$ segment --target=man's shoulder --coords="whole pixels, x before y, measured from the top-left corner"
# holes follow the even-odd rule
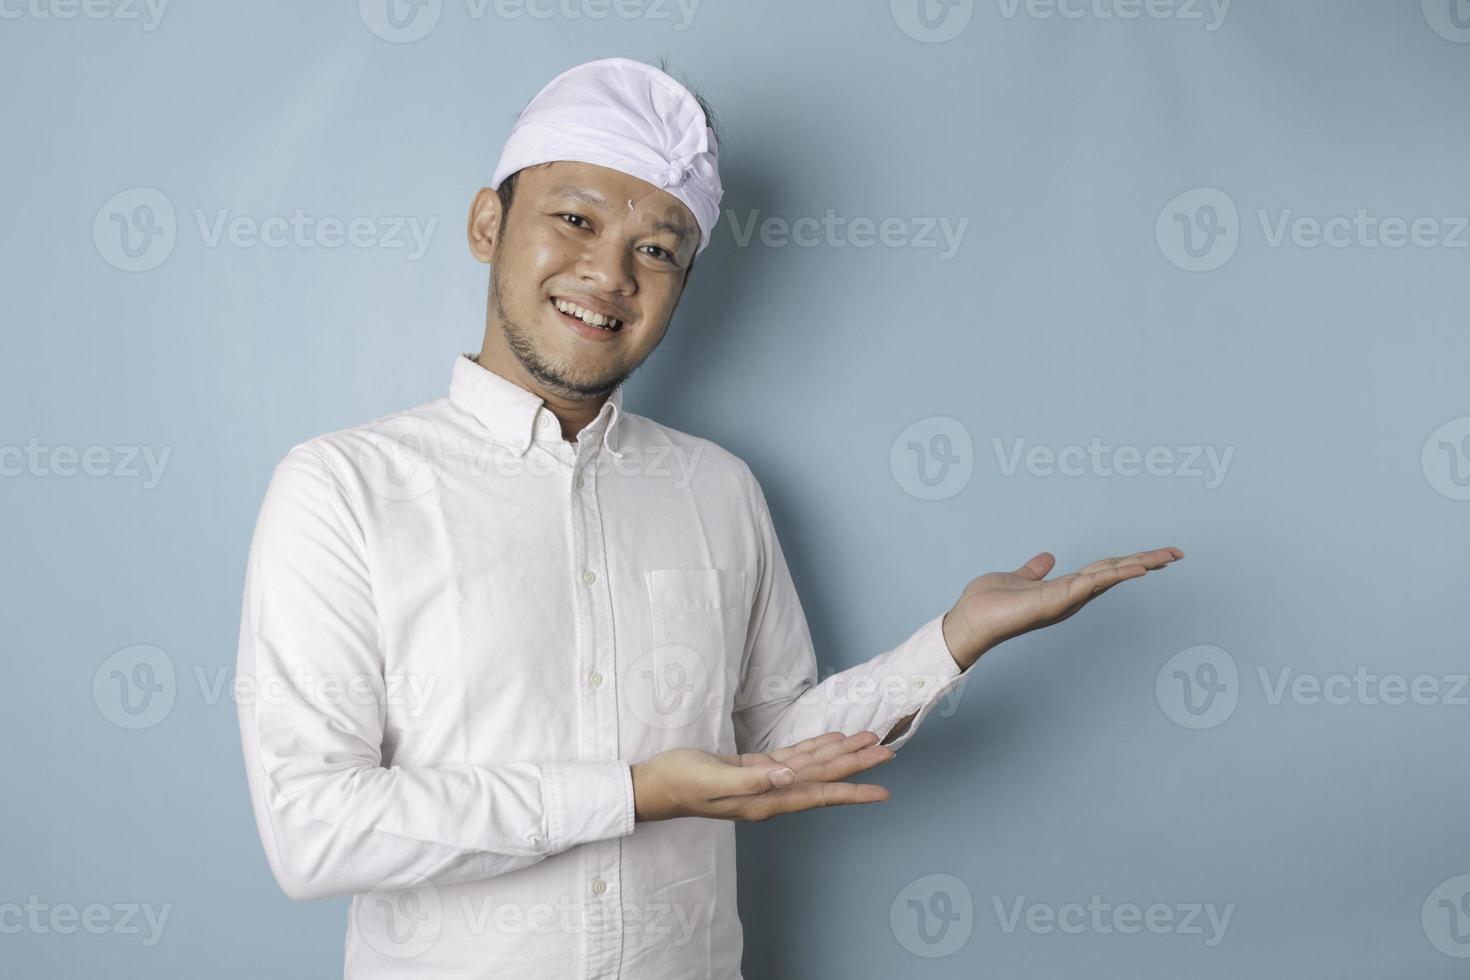
[[[417,459],[441,459],[446,444],[461,423],[460,414],[446,395],[371,419],[312,436],[293,444],[282,457],[281,464],[294,460],[313,461],[340,475],[361,471],[365,466],[375,471],[398,460],[400,466],[406,461]]]
[[[699,474],[697,482],[706,487],[742,488],[754,478],[749,467],[743,458],[710,438],[693,434],[636,413],[624,411],[618,427],[626,427],[617,443],[620,453],[641,455],[650,466],[655,456],[662,454],[686,465]]]

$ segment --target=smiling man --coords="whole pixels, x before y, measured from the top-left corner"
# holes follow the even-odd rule
[[[1183,557],[1172,547],[1101,561],[1054,580],[1044,551],[1013,572],[982,575],[896,646],[821,682],[807,624],[759,483],[742,460],[713,443],[622,409],[622,384],[659,344],[719,214],[718,142],[702,102],[663,70],[617,57],[580,65],[554,78],[520,115],[491,182],[475,196],[468,223],[469,250],[492,268],[485,334],[479,354],[455,356],[448,396],[293,446],[275,468],[252,539],[242,616],[237,676],[259,696],[240,700],[240,725],[252,803],[272,873],[295,899],[352,895],[344,974],[350,978],[739,978],[743,937],[736,909],[734,824],[824,806],[885,801],[884,788],[847,780],[892,758],[982,653],[1011,637],[1064,619],[1111,586]]]

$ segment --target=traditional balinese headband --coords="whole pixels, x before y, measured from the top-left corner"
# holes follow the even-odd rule
[[[722,188],[718,173],[718,142],[698,101],[682,84],[653,66],[625,58],[607,58],[578,65],[553,78],[522,111],[504,147],[490,184],[495,189],[510,175],[527,166],[561,160],[591,163],[627,173],[668,192],[688,207],[701,229],[696,255],[707,247],[718,219]]]

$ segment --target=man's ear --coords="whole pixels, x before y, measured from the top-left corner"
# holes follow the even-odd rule
[[[490,264],[495,251],[496,239],[500,231],[502,206],[498,193],[490,188],[482,186],[473,200],[469,215],[467,231],[468,242],[471,253],[480,262]]]

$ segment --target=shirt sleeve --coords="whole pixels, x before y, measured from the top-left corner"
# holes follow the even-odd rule
[[[904,717],[915,714],[907,729],[885,744],[896,750],[908,741],[944,696],[964,682],[965,676],[945,645],[941,627],[944,613],[935,614],[901,643],[869,660],[817,682],[817,665],[808,625],[759,484],[747,467],[748,485],[759,542],[759,568],[733,718],[737,752],[767,752],[828,731],[857,732],[867,730],[885,738]]]
[[[391,882],[448,884],[486,878],[526,867],[579,843],[630,835],[634,829],[634,801],[629,764],[622,760],[387,768],[381,763],[387,686],[364,535],[329,464],[303,443],[290,451],[274,470],[255,528],[247,564],[236,681],[253,694],[237,698],[248,784],[258,827],[273,874],[288,896],[300,900],[364,893]]]

